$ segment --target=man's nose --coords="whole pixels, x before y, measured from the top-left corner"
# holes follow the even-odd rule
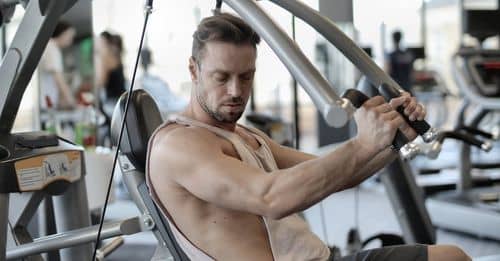
[[[240,80],[236,79],[231,81],[230,82],[227,88],[227,90],[228,94],[233,97],[240,97],[242,92],[241,90],[242,84],[238,81]]]

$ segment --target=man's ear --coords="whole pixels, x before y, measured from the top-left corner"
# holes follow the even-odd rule
[[[189,59],[189,68],[191,79],[194,82],[192,83],[197,83],[198,79],[198,72],[197,67],[198,67],[196,62],[192,56]]]

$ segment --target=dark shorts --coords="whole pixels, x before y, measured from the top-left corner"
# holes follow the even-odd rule
[[[338,261],[397,261],[401,260],[408,261],[428,261],[427,250],[427,245],[422,245],[416,244],[414,245],[407,245],[395,246],[380,248],[373,249],[362,251],[353,255],[346,256],[339,259],[335,259],[331,258],[331,260]]]

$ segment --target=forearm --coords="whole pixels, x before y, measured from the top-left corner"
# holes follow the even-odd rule
[[[344,188],[351,181],[353,176],[360,172],[366,162],[376,154],[362,149],[354,140],[350,140],[342,145],[334,151],[322,157],[306,161],[291,168],[277,171],[273,177],[272,182],[269,186],[265,194],[265,199],[270,205],[270,209],[277,212],[274,216],[282,217],[305,209],[315,204],[329,195]]]
[[[66,83],[61,73],[55,72],[54,75],[57,87],[60,93],[67,99],[73,98],[71,94],[71,92],[68,85]]]
[[[342,188],[342,190],[351,188],[356,186],[363,182],[364,180],[378,172],[381,169],[391,162],[396,159],[398,153],[388,148],[379,153],[372,159],[368,163],[363,166],[359,172],[354,175],[349,183],[347,183],[346,187]]]

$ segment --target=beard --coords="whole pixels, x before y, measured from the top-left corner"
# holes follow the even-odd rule
[[[220,122],[227,123],[236,123],[242,115],[244,110],[233,112],[232,111],[226,112],[221,111],[220,108],[210,108],[205,98],[201,95],[201,91],[197,91],[196,93],[196,97],[198,102],[203,110],[214,119]],[[242,97],[234,97],[230,100],[224,102],[239,103],[240,103],[244,105],[244,102]]]

